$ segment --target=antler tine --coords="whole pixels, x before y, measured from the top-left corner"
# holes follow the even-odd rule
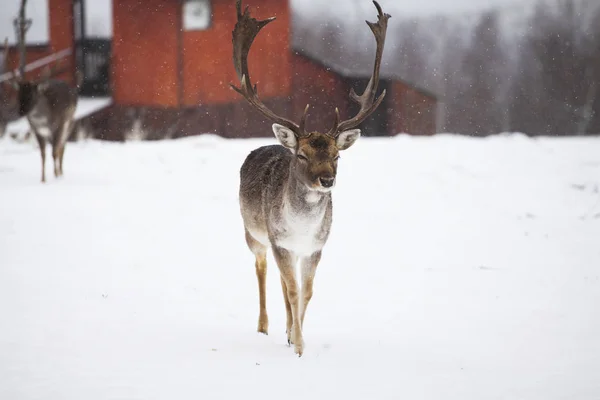
[[[233,55],[233,60],[236,73],[241,82],[239,88],[231,84],[231,87],[240,94],[253,106],[266,117],[274,122],[284,126],[291,130],[298,136],[305,136],[304,127],[306,116],[306,110],[299,125],[292,121],[277,115],[272,111],[259,99],[257,91],[256,84],[252,85],[249,73],[247,59],[249,51],[254,40],[262,28],[275,19],[275,16],[264,20],[258,20],[250,16],[248,5],[242,13],[241,0],[236,0],[237,20],[236,24],[232,33]]]
[[[309,109],[310,105],[308,104],[307,104],[304,111],[300,121],[299,128],[300,132],[302,133],[306,132],[305,127],[305,125],[307,117],[307,113]]]
[[[40,83],[50,80],[66,71],[66,68],[63,66],[65,61],[61,60],[57,60],[54,64],[48,65],[44,68],[40,77],[36,81]]]
[[[8,37],[6,37],[4,41],[3,57],[2,66],[2,73],[7,72],[8,64],[9,47],[8,46]]]
[[[362,95],[358,95],[353,88],[350,91],[350,98],[360,105],[360,109],[356,116],[348,120],[345,120],[339,123],[339,114],[336,110],[336,119],[335,124],[329,134],[335,136],[344,131],[355,127],[364,121],[381,103],[386,93],[385,89],[379,97],[375,100],[379,79],[379,75],[387,28],[387,23],[391,15],[383,12],[381,7],[377,1],[372,1],[378,10],[378,23],[366,21],[376,39],[377,47],[374,65],[373,73]]]
[[[26,34],[30,26],[26,18],[26,12],[27,0],[21,0],[19,10],[19,16],[17,20],[18,24],[18,35],[17,44],[19,51],[19,66],[18,70],[19,74],[19,79],[25,79],[26,52],[27,51],[26,38]]]
[[[16,79],[17,79],[13,71],[10,70],[8,62],[9,51],[8,38],[6,37],[4,41],[3,59],[2,66],[2,72],[4,73],[8,73],[10,77],[6,80],[10,85],[11,86],[16,89],[17,87],[17,83]]]
[[[340,117],[339,110],[336,106],[335,111],[335,120],[332,128],[328,133],[328,135],[333,136],[337,133],[338,125],[339,127]]]

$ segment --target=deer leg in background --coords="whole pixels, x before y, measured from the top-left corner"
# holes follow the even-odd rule
[[[63,131],[60,140],[58,154],[59,152],[59,167],[58,165],[59,172],[59,176],[63,176],[63,160],[65,148],[70,134],[71,130],[73,124],[70,122],[66,122],[68,123],[65,123]]]
[[[53,133],[52,138],[52,160],[54,164],[54,176],[58,178],[60,176],[59,174],[58,163],[60,159],[60,134],[62,133],[62,129],[61,132],[51,132]]]
[[[261,333],[268,334],[268,316],[266,308],[266,275],[267,271],[266,254],[266,247],[254,239],[246,229],[246,240],[250,249],[254,254],[256,259],[255,266],[259,289],[259,318],[257,331]]]
[[[313,293],[313,282],[317,267],[319,262],[321,258],[321,251],[317,251],[309,257],[301,259],[302,288],[302,298],[303,300],[301,310],[301,323],[303,328],[304,319],[307,307],[312,297]]]
[[[292,313],[290,304],[287,293],[287,287],[283,276],[280,276],[284,300],[286,311],[286,331],[288,343],[289,344],[293,343],[291,337],[293,320],[292,317]]]
[[[62,176],[63,174],[63,161],[64,153],[66,145],[64,144],[60,147],[59,156],[59,175]]]
[[[41,164],[42,162],[41,169],[41,182],[45,182],[45,160],[46,142],[44,138],[36,132],[34,130],[34,134],[37,140],[40,149],[41,157]]]
[[[294,254],[282,248],[274,246],[273,251],[274,255],[280,271],[281,276],[285,283],[287,291],[287,297],[290,304],[292,319],[292,330],[291,339],[294,344],[294,349],[295,353],[301,356],[303,352],[303,341],[300,317],[299,291],[295,273],[295,266],[297,258]]]

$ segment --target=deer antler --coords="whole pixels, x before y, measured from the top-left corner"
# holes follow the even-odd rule
[[[31,20],[27,20],[25,11],[26,11],[27,0],[20,0],[19,15],[14,21],[17,35],[17,47],[19,54],[19,66],[16,74],[12,71],[4,71],[10,74],[8,80],[12,87],[16,88],[19,81],[23,80],[25,75],[26,53],[26,47],[25,38],[27,30],[31,27]],[[5,38],[4,47],[4,52],[3,69],[8,69],[8,65],[7,61],[8,57],[8,38]]]
[[[263,102],[258,97],[256,85],[252,85],[248,69],[247,57],[251,46],[254,40],[262,28],[275,19],[275,16],[265,20],[258,20],[250,16],[247,6],[242,14],[241,0],[236,0],[237,16],[237,22],[232,33],[233,53],[233,60],[235,69],[241,84],[240,88],[230,85],[234,90],[240,94],[252,105],[266,117],[274,122],[284,126],[291,130],[298,136],[307,136],[305,129],[306,118],[309,105],[307,105],[299,124],[277,115],[265,106]]]
[[[4,73],[5,72],[9,72],[7,71],[8,67],[8,59],[9,51],[8,42],[8,38],[6,37],[4,41],[3,57],[2,60],[3,60],[2,65],[1,71]]]
[[[18,38],[17,39],[17,43],[19,51],[19,78],[24,79],[25,75],[26,53],[26,34],[31,26],[31,20],[26,19],[26,10],[27,0],[21,0],[19,10],[19,16],[14,22],[17,29]]]
[[[378,23],[366,21],[376,39],[377,47],[373,73],[362,95],[358,96],[352,87],[350,93],[350,98],[360,105],[360,109],[356,116],[350,119],[339,122],[339,111],[336,107],[336,114],[334,126],[327,134],[336,138],[342,132],[354,128],[364,121],[381,103],[386,93],[385,89],[380,96],[375,100],[379,79],[379,74],[382,56],[385,40],[388,20],[391,16],[385,12],[385,15],[377,1],[373,1],[378,11]]]
[[[38,84],[49,80],[69,70],[64,66],[64,60],[58,60],[53,64],[45,66],[40,76],[37,80]]]
[[[4,76],[4,73],[8,74],[8,78],[3,82],[8,82],[11,87],[17,88],[17,78],[14,73],[14,72],[9,69],[8,59],[9,51],[8,38],[5,38],[4,45],[3,58],[2,67],[1,69]]]

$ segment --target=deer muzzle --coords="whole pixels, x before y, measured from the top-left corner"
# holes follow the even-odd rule
[[[333,187],[335,182],[335,178],[333,177],[320,177],[319,180],[320,185],[324,188],[328,189]]]

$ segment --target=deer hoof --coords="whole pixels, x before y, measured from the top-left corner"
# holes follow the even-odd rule
[[[299,357],[301,357],[303,353],[303,346],[296,343],[294,351],[298,356]]]
[[[268,335],[268,317],[265,315],[260,315],[259,318],[258,326],[257,331],[266,335]]]

